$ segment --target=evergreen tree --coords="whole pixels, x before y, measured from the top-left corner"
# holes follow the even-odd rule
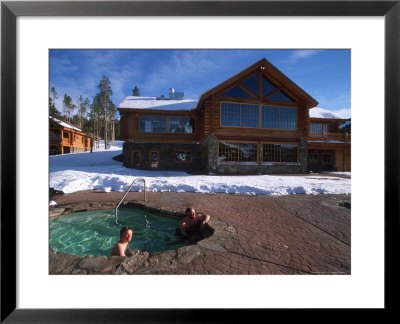
[[[101,105],[99,95],[98,93],[93,99],[93,101],[90,107],[89,114],[88,113],[89,119],[89,128],[93,134],[97,137],[100,137],[100,130],[102,122],[101,111]]]
[[[58,100],[56,89],[55,91],[54,85],[51,89],[52,99],[53,103],[57,98]]]
[[[351,118],[349,118],[348,121],[347,121],[345,126],[340,128],[339,131],[341,133],[347,133],[351,134]]]
[[[71,97],[66,94],[64,94],[63,105],[63,112],[66,117],[67,121],[69,122],[71,118],[71,115],[73,110],[73,106]]]
[[[82,127],[83,123],[83,119],[85,118],[85,114],[87,113],[90,102],[88,98],[87,97],[84,101],[82,96],[81,94],[78,100],[78,106],[79,126]]]
[[[59,119],[63,118],[62,117],[60,113],[55,106],[55,103],[54,103],[52,98],[49,97],[49,116]]]
[[[111,100],[110,97],[112,95],[111,84],[110,80],[107,76],[103,76],[99,83],[98,88],[100,89],[100,93],[98,94],[101,106],[103,111],[104,129],[104,135],[105,149],[107,149],[108,145],[108,111],[107,111],[110,105]]]

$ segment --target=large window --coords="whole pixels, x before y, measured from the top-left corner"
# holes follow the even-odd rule
[[[262,162],[298,162],[298,144],[281,144],[263,143],[263,157]]]
[[[219,155],[218,162],[257,162],[257,158],[258,144],[256,143],[227,142],[219,142]]]
[[[297,117],[296,112],[296,108],[275,107],[232,103],[221,103],[221,126],[253,127],[258,128],[283,129],[286,130],[296,130],[296,123]],[[261,121],[260,118],[260,108],[261,110]]]
[[[259,127],[259,106],[257,105],[242,104],[226,103],[221,103],[221,126],[230,126],[253,127]]]
[[[297,120],[296,112],[296,108],[271,107],[267,106],[262,106],[261,109],[262,122],[261,125],[262,128],[268,128],[290,130],[296,130],[296,118]]]
[[[140,132],[154,132],[163,133],[167,132],[174,133],[194,133],[194,119],[187,117],[172,117],[150,116],[140,116]]]

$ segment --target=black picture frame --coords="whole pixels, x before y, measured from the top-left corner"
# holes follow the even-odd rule
[[[398,254],[397,250],[400,224],[399,217],[400,213],[399,176],[400,74],[400,0],[393,1],[146,1],[127,1],[123,2],[101,1],[2,1],[1,6],[1,322],[10,323],[113,323],[128,323],[165,322],[184,323],[236,321],[237,317],[236,313],[240,311],[242,315],[252,311],[251,317],[255,318],[261,310],[238,310],[216,309],[209,311],[190,309],[70,309],[16,309],[16,274],[16,178],[16,94],[16,20],[18,16],[384,16],[385,21],[385,180],[385,310],[396,308],[394,297],[398,286],[398,276],[389,264]],[[192,296],[181,296],[185,298]]]

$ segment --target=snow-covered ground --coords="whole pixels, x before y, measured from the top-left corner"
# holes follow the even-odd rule
[[[123,167],[121,162],[116,161],[111,158],[122,153],[122,142],[118,141],[108,150],[104,150],[104,143],[91,154],[90,152],[50,156],[50,187],[68,193],[84,190],[121,191],[126,191],[136,177],[145,178],[147,191],[165,191],[211,193],[278,195],[297,194],[351,194],[351,182],[350,178],[335,177],[335,173],[327,174],[312,174],[299,176],[283,175],[220,176],[216,175],[190,175],[184,172],[166,171],[151,171],[130,169]],[[143,183],[138,181],[130,191],[143,190]],[[338,175],[350,175],[350,173],[337,172]]]

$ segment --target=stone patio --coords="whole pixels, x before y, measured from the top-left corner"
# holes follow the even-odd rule
[[[206,213],[211,216],[210,226],[214,229],[214,234],[208,238],[191,245],[161,253],[154,253],[147,258],[141,256],[129,257],[99,257],[87,256],[83,258],[50,251],[49,273],[54,274],[281,274],[351,274],[351,195],[298,195],[278,196],[184,193],[168,192],[147,192],[147,202],[143,202],[143,193],[131,192],[126,198],[126,207],[134,205],[143,208],[153,209],[170,216],[181,217],[186,206],[193,206],[197,211]],[[96,209],[113,209],[124,194],[119,192],[108,193],[92,191],[86,191],[70,194],[56,194],[50,198],[58,203],[50,209],[50,215]]]

